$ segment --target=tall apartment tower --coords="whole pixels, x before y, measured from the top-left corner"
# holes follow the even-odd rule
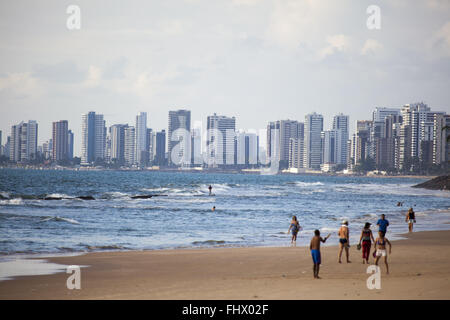
[[[304,123],[293,120],[279,120],[274,122],[270,122],[267,127],[267,143],[268,147],[267,151],[268,153],[267,155],[270,159],[273,148],[278,148],[277,152],[279,156],[279,168],[284,169],[289,167],[290,139],[297,139],[304,140]],[[275,137],[274,130],[278,130],[277,141],[271,140]]]
[[[240,130],[237,134],[237,142],[236,140],[237,146],[237,165],[239,165],[247,168],[252,166],[256,166],[258,163],[259,143],[259,139],[256,133],[246,132],[244,130]]]
[[[24,162],[36,159],[37,151],[38,123],[37,125],[36,121],[31,120],[27,122],[22,122],[18,125],[14,125],[11,127],[10,152],[10,160],[17,162]]]
[[[314,112],[305,116],[304,129],[304,164],[305,168],[310,169],[320,169],[320,165],[322,162],[322,157],[321,134],[323,130],[323,116]]]
[[[183,149],[185,145],[190,145],[191,118],[191,114],[190,110],[185,110],[181,109],[174,111],[169,111],[168,128],[168,135],[167,139],[168,143],[168,165],[177,165],[171,162],[171,157],[172,149],[178,144],[180,143],[179,155],[180,157],[186,152],[191,152]],[[189,141],[183,141],[189,136]],[[185,129],[183,130],[177,130],[179,129]]]
[[[441,164],[450,161],[450,141],[447,141],[447,138],[450,134],[450,119],[450,115],[434,114],[433,131],[433,151],[432,160],[434,164]]]
[[[142,112],[136,116],[135,137],[135,160],[138,166],[145,166],[148,162],[149,156],[147,148],[147,112]]]
[[[68,130],[68,156],[69,160],[72,160],[74,157],[74,133],[70,130]]]
[[[119,163],[117,164],[121,165],[125,164],[125,129],[129,126],[126,124],[117,124],[110,127],[111,147],[111,153],[110,157],[112,162]]]
[[[236,159],[236,121],[235,117],[220,116],[220,115],[215,114],[207,117],[207,145],[206,143],[208,161],[207,161],[209,166],[216,167],[219,165],[236,165]]]
[[[332,126],[332,130],[336,131],[336,139],[337,137],[336,146],[336,152],[335,163],[344,165],[347,164],[347,142],[349,138],[349,115],[344,115],[341,113],[334,116]]]
[[[52,161],[61,161],[69,159],[69,149],[68,120],[62,120],[57,122],[53,122],[52,129],[52,139],[53,143],[52,148]]]
[[[167,165],[166,164],[165,152],[166,148],[166,132],[167,131],[163,130],[161,131],[156,133],[156,146],[154,163],[159,166]]]
[[[127,166],[131,166],[135,164],[136,163],[135,158],[135,128],[131,126],[128,126],[124,128],[124,159],[125,163]]]
[[[102,114],[97,114],[94,112],[90,112],[87,114],[82,114],[82,147],[81,164],[86,165],[90,164],[99,159],[105,159],[106,135],[106,128],[104,119]]]

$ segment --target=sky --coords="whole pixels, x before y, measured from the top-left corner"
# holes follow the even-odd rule
[[[37,120],[39,127],[39,145],[51,138],[52,121],[69,120],[69,128],[75,133],[75,156],[81,153],[81,114],[91,111],[104,114],[107,126],[119,123],[135,124],[135,115],[144,110],[148,115],[148,127],[158,130],[167,128],[168,110],[190,109],[192,121],[206,121],[207,116],[214,113],[236,117],[237,128],[263,130],[269,121],[288,119],[304,121],[305,115],[314,111],[324,115],[324,129],[330,128],[333,116],[340,112],[350,116],[350,134],[354,129],[356,120],[370,119],[374,107],[399,107],[408,103],[423,101],[434,110],[450,112],[450,0],[390,0],[386,1],[344,0],[315,1],[311,0],[231,0],[97,1],[30,1],[0,1],[0,126],[4,143],[12,125],[22,121]],[[366,13],[370,4],[380,7],[380,29],[369,29],[366,24],[372,12]],[[80,29],[71,30],[66,25],[72,14],[66,10],[71,4],[80,7]]]

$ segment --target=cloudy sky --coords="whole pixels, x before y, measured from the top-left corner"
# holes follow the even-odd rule
[[[159,130],[167,127],[168,110],[182,108],[192,109],[192,119],[206,121],[206,116],[214,112],[237,117],[237,128],[264,129],[268,121],[288,118],[303,121],[305,114],[315,111],[325,116],[325,128],[329,128],[333,114],[340,112],[350,115],[352,127],[357,119],[369,119],[375,106],[397,107],[410,102],[425,101],[432,109],[450,112],[450,0],[335,1],[289,0],[254,0],[74,1],[27,1],[17,0],[0,2],[0,127],[5,141],[11,125],[24,120],[37,120],[39,124],[39,144],[51,138],[51,121],[67,119],[75,135],[75,153],[79,155],[81,147],[81,114],[92,110],[104,114],[108,126],[117,123],[134,123],[135,115],[141,111],[147,111],[149,127]],[[365,24],[368,18],[367,7],[374,4],[381,8],[381,30],[369,30]],[[78,5],[81,10],[81,30],[69,30],[66,25],[69,16],[66,12],[68,5]]]

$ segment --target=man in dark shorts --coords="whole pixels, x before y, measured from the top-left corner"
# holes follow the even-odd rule
[[[349,256],[349,246],[350,248],[349,240],[349,236],[348,221],[344,219],[343,223],[338,232],[339,240],[339,247],[340,245],[338,257],[338,262],[341,263],[341,258],[343,250],[345,249],[346,255],[346,259],[347,263],[350,263]]]
[[[319,275],[319,271],[321,262],[320,243],[322,242],[325,243],[327,239],[332,235],[328,234],[326,238],[324,238],[320,237],[320,231],[315,229],[314,234],[315,234],[310,243],[310,248],[314,266],[313,267],[314,278],[316,279],[320,279]]]

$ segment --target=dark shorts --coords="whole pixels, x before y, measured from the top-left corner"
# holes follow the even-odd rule
[[[339,239],[339,242],[342,244],[346,244],[347,243],[347,239],[343,238]]]
[[[320,250],[314,249],[311,250],[312,259],[314,264],[321,264],[321,255]]]
[[[298,230],[292,230],[292,235],[296,236],[298,234]]]

